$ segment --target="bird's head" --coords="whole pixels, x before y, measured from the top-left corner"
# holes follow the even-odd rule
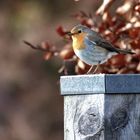
[[[75,25],[69,33],[68,31],[68,36],[69,34],[72,38],[73,42],[73,47],[79,49],[81,49],[81,46],[83,49],[83,45],[82,44],[84,39],[91,31],[91,29],[83,25],[76,25],[76,27]]]
[[[83,25],[79,25],[81,24],[74,26],[70,32],[68,32],[68,35],[72,36],[72,38],[77,37],[82,37],[88,34],[90,30],[89,28]]]

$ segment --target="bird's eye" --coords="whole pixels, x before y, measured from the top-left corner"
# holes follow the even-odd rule
[[[79,30],[78,33],[81,33],[83,31]]]

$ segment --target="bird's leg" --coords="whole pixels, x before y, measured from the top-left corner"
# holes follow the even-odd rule
[[[97,70],[98,70],[99,66],[100,63],[99,62],[93,72],[94,75]]]
[[[92,70],[94,66],[93,64],[88,71],[87,74],[89,74]]]
[[[100,61],[99,61],[96,67],[93,72],[94,75],[95,73],[98,69],[100,64]],[[89,74],[92,70],[94,66],[93,64],[88,71],[87,74]]]
[[[94,75],[95,73],[98,69],[101,62],[99,61],[93,73]]]

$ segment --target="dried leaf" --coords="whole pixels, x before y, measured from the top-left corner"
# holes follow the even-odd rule
[[[137,67],[137,63],[131,63],[127,66],[129,70],[130,68],[132,70],[136,68]]]
[[[104,12],[107,11],[114,1],[115,3],[115,0],[103,0],[103,3],[102,4],[96,12],[97,15],[103,15]]]
[[[51,52],[47,52],[44,56],[45,61],[46,60],[49,60],[53,55],[53,53]]]
[[[116,73],[119,74],[131,73],[135,73],[131,70],[130,70],[126,67],[125,67],[121,69]]]
[[[50,48],[50,44],[49,43],[44,41],[44,42],[41,43],[42,49],[49,50]]]
[[[135,40],[140,34],[140,28],[132,28],[128,30],[128,31],[130,38],[133,38]]]
[[[91,66],[86,64],[80,60],[78,58],[77,64],[75,68],[76,73],[78,74],[82,74],[87,73],[87,72]]]
[[[58,26],[56,30],[59,35],[62,36],[62,37],[66,35],[66,31],[64,30],[62,26]]]
[[[130,63],[132,60],[132,55],[126,55],[125,57],[126,63]]]
[[[110,61],[110,65],[112,65],[118,68],[121,67],[123,67],[124,66],[126,62],[125,59],[125,55],[121,54],[117,55],[111,58]]]
[[[140,49],[140,38],[136,39],[135,39],[130,42],[132,43],[130,43],[133,49]]]
[[[124,4],[117,9],[116,12],[118,14],[122,16],[127,20],[131,19],[132,15],[133,15],[133,11],[134,1],[132,0],[125,0]]]
[[[88,14],[83,11],[80,11],[80,12],[70,15],[78,20],[82,20],[86,18],[89,18]]]
[[[72,48],[71,46],[71,48],[62,50],[61,52],[60,50],[60,54],[59,54],[62,59],[67,60],[65,59],[70,59],[74,56],[74,52]]]
[[[138,21],[134,23],[134,26],[135,28],[139,28],[140,26],[140,21]]]
[[[85,70],[82,69],[76,65],[75,68],[76,73],[78,74],[82,74],[86,73]]]
[[[140,3],[138,4],[134,7],[134,9],[135,11],[139,13],[140,13]]]
[[[110,25],[112,25],[113,24],[112,19],[112,18],[107,10],[105,13],[104,11],[102,18],[103,22],[105,22],[109,24]]]
[[[86,64],[80,60],[79,59],[77,64],[79,68],[84,70],[86,68]]]
[[[93,23],[94,22],[90,19],[86,20],[88,19],[84,19],[80,21],[81,24],[86,26],[90,28],[92,27]]]

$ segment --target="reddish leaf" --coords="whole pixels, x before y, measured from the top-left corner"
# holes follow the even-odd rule
[[[102,17],[103,22],[109,25],[109,26],[113,26],[114,23],[113,23],[111,15],[110,16],[109,12],[104,12],[103,16]]]
[[[134,7],[134,8],[136,12],[140,13],[140,3],[138,4]]]
[[[140,37],[139,39],[135,39],[130,43],[133,49],[140,49]]]
[[[44,56],[45,61],[46,60],[49,60],[53,55],[53,53],[51,52],[47,52]]]
[[[113,4],[111,3],[115,2],[115,0],[103,0],[103,3],[102,4],[96,12],[97,15],[103,15],[104,12],[108,10],[108,8]]]
[[[42,49],[49,50],[50,48],[50,44],[47,42],[42,42],[41,45]]]
[[[132,16],[133,11],[134,1],[132,0],[125,0],[124,4],[122,6],[118,7],[117,11],[115,12],[118,14],[124,17],[126,20],[130,20]]]
[[[80,69],[84,70],[86,68],[86,64],[82,61],[78,59],[78,63],[77,64]]]
[[[134,39],[136,39],[140,34],[140,27],[138,28],[130,28],[132,29],[128,30],[129,32],[129,36]]]
[[[125,67],[121,69],[116,73],[119,74],[124,74],[129,73],[130,74],[134,73],[134,71],[130,69],[129,69],[126,67]]]
[[[92,27],[92,21],[89,19],[83,19],[82,21],[81,19],[81,24],[86,26],[90,28]]]
[[[74,53],[72,47],[71,48],[62,50],[59,55],[60,55],[61,58],[65,60],[67,59],[71,59],[74,55]]]
[[[59,27],[58,26],[56,30],[59,35],[63,37],[64,35],[65,37],[66,33],[63,28],[64,27],[60,26]]]
[[[119,67],[123,67],[125,64],[126,63],[125,59],[125,55],[120,54],[118,55],[117,55],[111,58],[110,61],[110,65],[112,65],[119,68]]]
[[[82,69],[76,65],[75,70],[77,74],[83,74],[87,72],[83,69]]]

